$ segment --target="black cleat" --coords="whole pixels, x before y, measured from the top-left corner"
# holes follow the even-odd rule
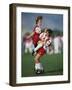
[[[40,69],[36,70],[36,74],[40,74],[44,73],[44,70],[38,70]]]
[[[35,53],[33,49],[32,54],[34,57],[34,53]]]
[[[36,74],[41,74],[41,70],[36,70]]]
[[[44,73],[44,70],[41,70],[41,73]]]
[[[33,50],[32,53],[33,56],[37,53]]]

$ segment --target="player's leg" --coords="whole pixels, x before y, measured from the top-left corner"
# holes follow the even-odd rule
[[[36,54],[35,59],[34,57],[35,63],[35,70],[40,69],[40,56],[41,58],[40,54]]]
[[[38,44],[34,49],[32,53],[33,54],[40,48],[44,45],[44,42],[40,41],[39,40]]]
[[[38,74],[42,73],[43,69],[43,67],[41,63],[40,64],[40,59],[42,56],[38,53],[37,55],[36,53],[35,60],[35,70],[37,74]]]
[[[28,48],[26,46],[25,48],[25,53],[29,52],[28,51]]]
[[[32,53],[32,46],[30,44],[29,49],[29,53]]]

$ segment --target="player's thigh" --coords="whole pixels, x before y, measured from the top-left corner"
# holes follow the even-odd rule
[[[39,60],[41,57],[41,56],[38,52],[35,57],[35,60]]]
[[[40,44],[40,43],[44,45],[44,42],[42,41],[38,41],[38,44]]]

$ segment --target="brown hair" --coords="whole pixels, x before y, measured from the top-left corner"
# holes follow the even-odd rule
[[[49,36],[51,36],[53,32],[51,29],[45,28],[45,32],[48,32],[49,34]]]
[[[38,16],[36,19],[36,25],[40,19],[41,20],[42,20],[42,16]]]

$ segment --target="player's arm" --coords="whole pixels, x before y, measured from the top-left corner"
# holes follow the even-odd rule
[[[52,39],[49,39],[46,43],[47,46],[50,46],[52,42]]]
[[[31,32],[29,36],[26,38],[31,38],[34,34],[34,32]]]
[[[43,48],[46,50],[48,46],[49,47],[51,45],[52,41],[51,38],[49,41],[48,39],[45,43]]]
[[[34,33],[33,31],[30,35],[31,38],[34,34]]]

